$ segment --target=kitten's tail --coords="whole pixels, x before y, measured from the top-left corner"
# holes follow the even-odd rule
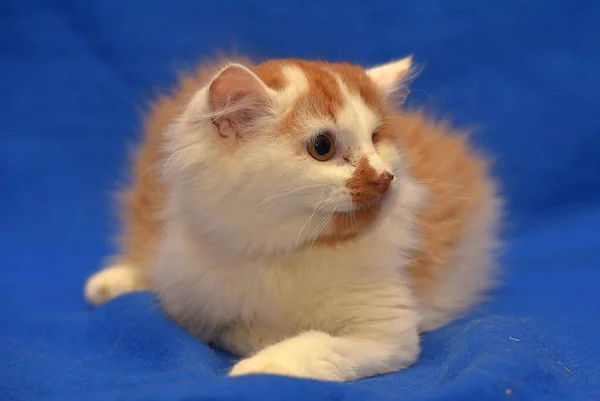
[[[106,267],[89,277],[85,285],[84,296],[89,303],[94,306],[98,306],[121,295],[136,291],[143,291],[148,289],[148,285],[145,279],[134,266],[126,263],[119,263]]]

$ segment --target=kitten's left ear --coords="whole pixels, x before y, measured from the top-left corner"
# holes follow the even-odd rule
[[[254,128],[257,121],[269,114],[271,104],[272,90],[265,85],[259,77],[246,67],[240,64],[230,64],[219,72],[211,82],[208,88],[208,101],[211,112],[215,115],[213,122],[222,137],[241,136]]]
[[[408,56],[408,57],[366,69],[367,74],[376,85],[383,95],[391,95],[406,85],[408,80],[412,77],[414,72],[412,56]]]

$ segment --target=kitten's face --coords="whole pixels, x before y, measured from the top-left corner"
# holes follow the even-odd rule
[[[171,142],[176,184],[184,207],[191,213],[205,232],[235,247],[270,251],[293,249],[318,240],[341,241],[356,235],[376,222],[389,199],[393,197],[401,177],[397,177],[402,161],[398,143],[389,120],[385,97],[399,87],[410,67],[410,60],[403,60],[366,71],[359,67],[345,64],[330,64],[293,60],[277,60],[249,68],[234,64],[224,69],[204,88],[195,95],[180,121],[174,128]]]

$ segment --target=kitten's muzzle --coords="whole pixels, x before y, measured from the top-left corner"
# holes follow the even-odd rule
[[[350,189],[350,193],[353,205],[362,208],[367,208],[383,201],[390,193],[391,184],[395,177],[392,173],[386,171],[374,177],[371,177],[363,181],[361,185]]]
[[[380,175],[377,179],[373,180],[369,180],[368,184],[373,186],[376,192],[382,195],[386,195],[389,190],[391,183],[395,177],[392,173],[386,171]]]

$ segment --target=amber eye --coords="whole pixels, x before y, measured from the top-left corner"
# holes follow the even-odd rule
[[[335,152],[335,142],[333,136],[330,132],[326,131],[320,133],[307,141],[307,149],[309,154],[315,159],[321,161],[325,161],[330,160],[333,156]]]

